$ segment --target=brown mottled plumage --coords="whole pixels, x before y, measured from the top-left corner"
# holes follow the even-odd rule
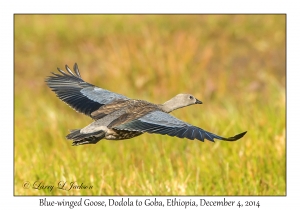
[[[67,139],[73,140],[73,145],[94,144],[104,138],[110,140],[118,140],[129,139],[142,134],[146,132],[179,137],[180,138],[187,138],[191,140],[196,139],[203,141],[206,139],[214,142],[214,138],[227,141],[235,141],[243,137],[246,132],[241,133],[232,137],[226,138],[206,131],[200,128],[184,122],[168,114],[174,110],[187,106],[195,104],[201,104],[203,103],[190,94],[179,94],[163,104],[155,104],[142,100],[130,99],[122,95],[97,87],[82,80],[79,71],[77,64],[74,64],[74,70],[75,74],[66,66],[67,73],[59,69],[60,74],[53,73],[54,75],[47,78],[46,83],[56,94],[60,99],[77,111],[86,114],[95,121],[81,129],[73,130],[67,135]]]

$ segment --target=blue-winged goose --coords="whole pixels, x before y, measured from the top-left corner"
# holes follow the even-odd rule
[[[244,132],[229,138],[222,137],[204,130],[200,128],[184,122],[168,114],[174,110],[187,106],[195,104],[201,104],[203,103],[190,94],[179,94],[163,104],[153,104],[143,100],[130,99],[124,96],[95,86],[86,82],[81,78],[77,64],[75,62],[74,69],[74,74],[66,64],[67,73],[58,68],[59,74],[53,73],[54,76],[49,76],[46,80],[47,85],[52,89],[60,99],[77,111],[87,115],[95,121],[81,129],[72,130],[65,138],[73,141],[73,145],[91,144],[95,144],[102,139],[115,140],[129,139],[142,134],[146,132],[179,137],[180,138],[187,138],[192,140],[197,139],[203,141],[205,139],[214,142],[214,139],[229,141],[235,141],[243,137],[247,133]]]

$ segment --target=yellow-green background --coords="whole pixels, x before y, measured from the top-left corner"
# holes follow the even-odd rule
[[[14,47],[15,123],[14,158],[14,195],[271,195],[286,195],[285,83],[286,76],[285,15],[14,15],[15,43]],[[44,82],[45,78],[58,67],[63,68],[66,63],[71,67],[77,62],[84,80],[101,87],[133,98],[146,100],[156,103],[162,103],[179,93],[191,93],[204,103],[174,111],[173,115],[185,121],[211,132],[228,137],[247,130],[248,132],[241,140],[234,142],[204,142],[147,134],[125,141],[101,141],[97,144],[74,147],[65,138],[70,129],[81,128],[93,121],[86,116],[77,113],[57,98]],[[64,191],[56,188],[59,181],[75,182],[94,187],[88,190],[76,190]],[[25,189],[23,184],[28,181],[32,186],[35,181],[56,187],[51,191],[47,190]]]

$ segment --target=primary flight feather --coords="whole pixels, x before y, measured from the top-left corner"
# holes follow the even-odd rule
[[[87,115],[95,121],[81,129],[72,130],[65,138],[73,141],[73,145],[95,144],[102,139],[117,140],[129,139],[142,134],[146,132],[179,137],[180,138],[187,138],[191,140],[197,139],[203,141],[206,139],[213,142],[216,139],[227,141],[236,141],[244,136],[246,132],[241,133],[232,137],[226,138],[206,131],[198,127],[191,125],[176,118],[169,114],[172,111],[183,107],[195,104],[201,104],[203,103],[190,94],[179,94],[163,104],[155,104],[142,100],[130,99],[124,96],[95,86],[84,81],[81,77],[77,64],[75,63],[73,73],[66,64],[67,73],[58,68],[59,73],[54,73],[46,79],[46,83],[59,98],[77,111]]]

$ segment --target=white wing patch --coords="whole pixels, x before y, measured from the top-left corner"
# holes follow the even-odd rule
[[[107,104],[117,99],[128,99],[128,98],[120,94],[114,93],[104,89],[97,87],[88,87],[90,88],[85,88],[80,91],[81,93],[91,100],[95,101],[101,104]]]

